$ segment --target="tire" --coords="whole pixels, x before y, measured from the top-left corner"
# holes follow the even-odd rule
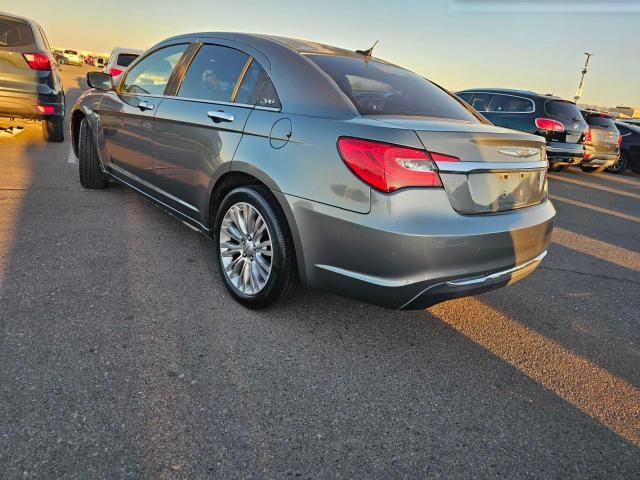
[[[550,165],[548,169],[551,172],[558,172],[565,171],[568,167],[568,165]]]
[[[625,172],[627,168],[628,162],[626,158],[623,154],[621,154],[618,160],[612,165],[606,168],[607,172],[616,174],[620,174]]]
[[[224,197],[215,213],[214,226],[214,239],[218,269],[227,289],[238,302],[251,309],[261,309],[291,296],[297,285],[297,267],[293,243],[286,219],[269,190],[259,186],[243,186],[233,190]],[[249,220],[244,228],[238,218]],[[266,264],[270,262],[269,274],[265,274]],[[270,248],[265,246],[270,239]]]
[[[583,166],[581,165],[580,167],[583,172],[593,174],[597,174],[602,173],[605,169],[607,167],[603,166],[594,167],[588,166]]]
[[[108,183],[104,177],[101,170],[96,147],[93,138],[93,136],[86,119],[83,119],[80,126],[78,146],[79,172],[80,182],[83,187],[89,189],[103,189],[107,187]]]
[[[42,125],[43,137],[45,141],[59,143],[64,141],[64,119],[60,117],[55,117],[55,118],[44,120],[42,121]]]

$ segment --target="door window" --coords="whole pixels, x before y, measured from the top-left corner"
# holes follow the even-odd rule
[[[258,62],[254,60],[251,64],[247,71],[237,92],[235,100],[238,103],[276,108],[281,108],[280,101],[274,86],[266,71],[262,68]]]
[[[495,94],[493,99],[487,107],[487,112],[514,113],[529,113],[534,111],[534,105],[532,101],[525,98],[508,95]]]
[[[138,94],[163,95],[174,68],[188,47],[187,43],[166,47],[151,54],[138,63],[128,74],[124,81],[123,91],[127,93]]]
[[[183,80],[178,93],[179,97],[210,101],[231,102],[234,91],[241,74],[250,58],[247,54],[233,48],[214,45],[203,45],[192,62]]]
[[[472,97],[470,102],[469,102],[474,109],[479,112],[486,112],[488,105],[492,102],[493,95],[489,94],[481,93],[474,93]]]

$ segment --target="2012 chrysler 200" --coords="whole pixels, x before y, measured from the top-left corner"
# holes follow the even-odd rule
[[[546,254],[556,213],[547,196],[545,140],[535,136],[495,127],[444,89],[409,71],[371,56],[371,51],[351,51],[311,42],[270,36],[229,33],[200,33],[174,37],[151,48],[114,81],[103,73],[89,73],[88,80],[93,89],[86,92],[73,108],[71,128],[74,147],[79,159],[81,185],[87,188],[105,188],[110,180],[128,185],[214,237],[219,270],[230,293],[244,305],[258,309],[288,296],[296,282],[392,308],[419,309],[447,299],[478,293],[514,282],[533,271]]]

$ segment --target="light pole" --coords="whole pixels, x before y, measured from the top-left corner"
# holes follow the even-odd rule
[[[581,73],[581,76],[578,88],[574,97],[574,102],[577,103],[581,96],[582,96],[585,76],[588,71],[588,68],[590,59],[594,54],[588,52],[584,52],[587,57],[585,62],[584,67]]]

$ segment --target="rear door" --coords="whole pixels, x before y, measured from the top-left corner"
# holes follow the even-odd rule
[[[157,111],[154,155],[157,184],[167,195],[167,204],[202,223],[207,223],[203,215],[207,212],[212,178],[221,165],[232,160],[248,118],[256,102],[258,88],[265,80],[265,70],[252,56],[235,48],[217,44],[197,45],[197,50],[180,84],[175,86],[175,92],[161,103]]]
[[[174,69],[190,44],[183,43],[160,48],[148,55],[134,66],[119,84],[115,91],[108,92],[102,99],[99,108],[100,119],[102,128],[102,141],[99,142],[102,161],[120,178],[149,188],[154,175],[153,150],[154,120],[156,112],[162,101],[166,89]]]
[[[23,114],[32,114],[37,102],[36,98],[38,79],[38,72],[30,68],[23,54],[37,52],[35,37],[30,24],[22,20],[7,16],[0,15],[0,113],[10,113],[19,111]]]

